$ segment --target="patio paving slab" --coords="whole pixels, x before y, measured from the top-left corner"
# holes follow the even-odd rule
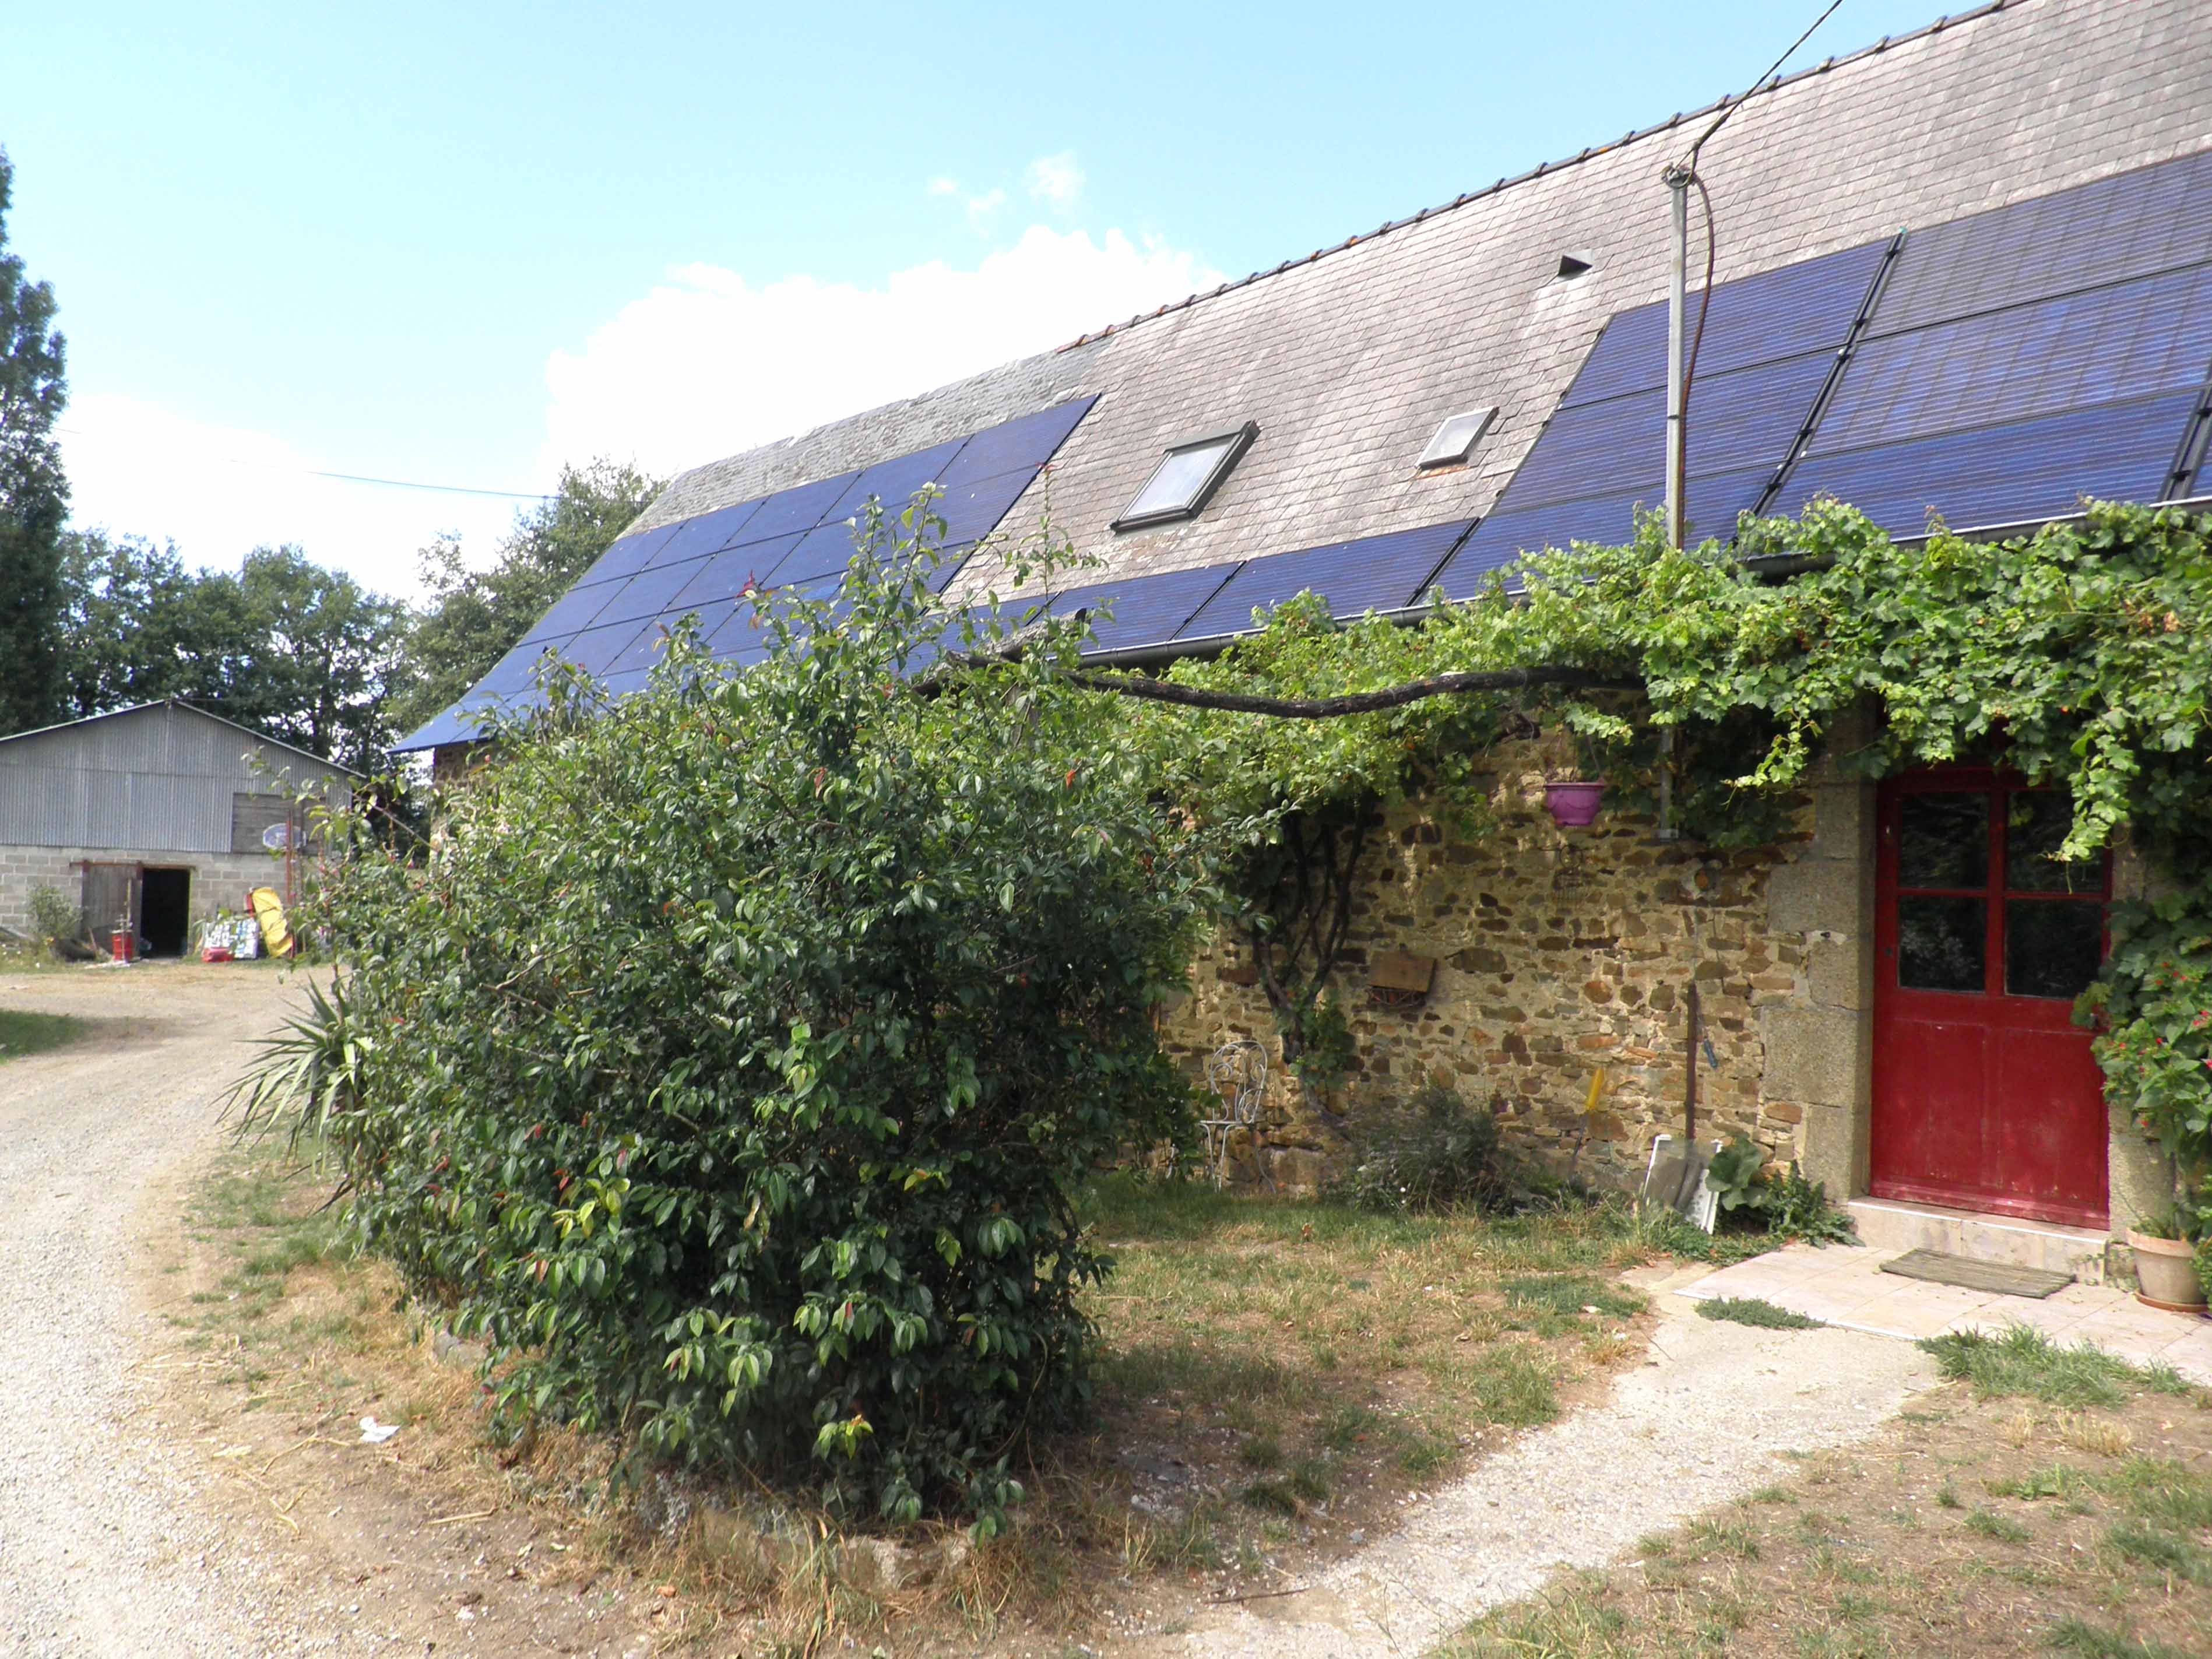
[[[1881,1265],[1900,1252],[1867,1247],[1793,1245],[1710,1273],[1674,1291],[1686,1298],[1755,1297],[1844,1328],[1905,1340],[1971,1329],[1995,1334],[2011,1323],[2024,1323],[2066,1345],[2085,1341],[2136,1364],[2165,1363],[2197,1383],[2212,1387],[2212,1320],[2148,1309],[2124,1290],[2076,1283],[2045,1299],[1979,1291],[1882,1273]]]

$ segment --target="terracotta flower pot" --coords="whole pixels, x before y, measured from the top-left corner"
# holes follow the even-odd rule
[[[2134,1255],[2138,1299],[2148,1305],[2170,1311],[2202,1314],[2207,1310],[2206,1296],[2194,1273],[2194,1246],[2187,1241],[2149,1236],[2130,1230],[2127,1238]]]
[[[1545,784],[1547,806],[1557,823],[1562,827],[1586,827],[1595,819],[1606,783],[1601,780],[1550,781]]]

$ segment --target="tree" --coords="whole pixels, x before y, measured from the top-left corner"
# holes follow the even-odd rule
[[[7,250],[6,215],[11,197],[12,166],[0,149],[0,732],[28,728],[49,720],[56,712],[54,625],[60,603],[59,540],[67,510],[67,486],[52,429],[66,403],[64,337],[52,327],[56,308],[50,284],[26,281],[23,260]]]
[[[246,650],[247,634],[234,584],[187,569],[173,544],[156,544],[137,538],[113,538],[98,529],[66,532],[62,538],[59,701],[65,717],[83,717],[145,702],[177,697],[212,708],[229,704]]]
[[[378,769],[393,732],[386,710],[386,671],[404,633],[405,612],[399,602],[365,590],[346,573],[319,566],[289,545],[249,553],[238,576],[209,579],[232,587],[246,635],[246,653],[222,713],[302,749],[368,772]]]
[[[443,538],[422,551],[421,566],[430,599],[409,631],[394,678],[391,720],[400,732],[414,729],[464,696],[606,550],[663,485],[630,465],[600,459],[580,468],[563,467],[556,494],[535,508],[520,514],[489,568],[471,570],[457,540]]]
[[[161,698],[179,697],[356,769],[374,770],[392,733],[384,711],[386,674],[404,628],[405,613],[398,602],[366,590],[344,573],[317,565],[295,547],[255,550],[237,574],[187,570],[174,547],[90,531],[66,534],[62,542],[61,690],[64,711],[77,717]]]

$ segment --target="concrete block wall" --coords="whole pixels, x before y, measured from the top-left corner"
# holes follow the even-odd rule
[[[191,876],[188,915],[195,923],[223,909],[240,909],[251,889],[262,884],[283,888],[283,861],[269,854],[173,853],[155,849],[83,848],[12,845],[0,847],[0,926],[24,933],[30,927],[30,894],[40,887],[53,887],[75,904],[82,894],[81,862],[142,863],[152,866],[190,869]]]

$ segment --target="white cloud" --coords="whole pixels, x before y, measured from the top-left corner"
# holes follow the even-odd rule
[[[74,398],[61,423],[64,464],[71,487],[71,521],[75,526],[175,542],[188,564],[234,569],[254,547],[294,542],[317,561],[343,568],[371,587],[406,597],[417,592],[416,550],[441,532],[456,532],[474,549],[485,550],[507,527],[522,501],[368,485],[308,476],[311,471],[346,470],[304,454],[272,434],[199,422],[152,404],[118,395],[92,393]]]
[[[927,194],[933,196],[951,196],[958,193],[959,186],[957,180],[948,176],[938,175],[929,179],[926,187]]]
[[[1085,179],[1073,151],[1066,151],[1039,158],[1031,163],[1025,175],[1029,194],[1060,212],[1071,210],[1080,198]]]
[[[546,368],[550,397],[544,469],[606,453],[664,471],[700,464],[968,375],[1219,282],[1222,276],[1192,253],[1109,231],[1102,240],[1034,225],[1013,246],[993,252],[971,270],[934,261],[892,273],[880,285],[864,287],[795,276],[756,288],[736,271],[700,264],[680,268],[595,331],[580,351],[555,351]]]
[[[995,188],[966,200],[965,208],[970,227],[979,234],[986,233],[996,214],[1007,202],[1006,191],[1000,188]]]

